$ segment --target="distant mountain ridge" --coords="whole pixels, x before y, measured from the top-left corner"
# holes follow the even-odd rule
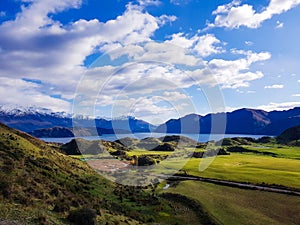
[[[54,112],[48,109],[30,106],[31,107],[21,107],[15,108],[12,106],[8,106],[0,106],[0,121],[6,125],[16,129],[35,134],[39,137],[45,137],[47,132],[49,137],[53,136],[57,137],[60,133],[69,136],[73,135],[64,128],[71,129],[77,134],[76,132],[94,135],[121,133],[149,132],[154,129],[154,126],[142,120],[137,119],[134,117],[124,117],[111,120],[100,118],[94,118],[90,116],[69,114],[64,112]]]
[[[278,135],[288,128],[295,126],[300,125],[300,107],[296,107],[292,109],[284,111],[274,111],[268,112],[263,110],[249,109],[245,108],[236,110],[232,112],[211,114],[207,114],[206,116],[202,116],[195,114],[191,114],[178,119],[171,119],[157,127],[156,132],[176,133],[180,133],[180,131],[185,131],[182,133],[212,133],[223,133],[224,131],[228,134],[247,134]],[[226,126],[219,125],[226,120]],[[212,122],[213,120],[216,126],[212,127]]]
[[[300,106],[295,108],[283,111],[272,111],[268,112],[263,110],[251,109],[244,108],[229,112],[210,114],[203,116],[196,114],[190,114],[178,119],[171,119],[157,127],[145,121],[137,119],[134,117],[124,117],[111,120],[102,118],[94,118],[87,116],[77,115],[73,115],[62,112],[57,113],[44,108],[26,107],[15,108],[4,106],[0,106],[0,122],[1,122],[13,128],[28,132],[34,132],[38,136],[49,137],[53,136],[58,137],[61,135],[73,135],[67,129],[78,134],[89,135],[95,135],[119,133],[157,132],[160,133],[218,133],[237,134],[251,134],[274,135],[278,135],[288,128],[295,126],[300,125]],[[212,120],[216,126],[212,126]]]

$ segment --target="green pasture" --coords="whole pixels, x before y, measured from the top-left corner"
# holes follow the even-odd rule
[[[169,189],[161,191],[168,193],[176,193],[197,201],[206,212],[217,221],[221,224],[228,225],[234,224],[253,225],[263,225],[267,224],[278,225],[294,225],[299,224],[300,218],[300,197],[291,196],[287,195],[260,191],[248,190],[241,189],[194,181],[183,181],[177,185],[171,186]]]
[[[275,153],[276,155],[276,157],[285,158],[296,159],[300,160],[300,147],[287,146],[283,145],[276,145],[269,144],[265,145],[260,145],[254,146],[256,145],[250,146],[242,146],[248,149],[259,151],[263,153],[264,152]]]
[[[182,170],[186,171],[190,175],[227,180],[242,182],[248,182],[258,184],[272,184],[281,185],[289,187],[300,188],[300,160],[281,158],[277,158],[263,155],[231,153],[231,155],[215,157],[211,164],[203,171],[199,171],[199,165],[202,159],[192,158],[186,163]],[[183,160],[173,159],[175,160],[163,161],[160,169],[167,168],[175,168],[178,164],[183,163]]]

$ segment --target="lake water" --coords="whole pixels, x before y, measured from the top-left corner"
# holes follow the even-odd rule
[[[88,140],[99,140],[114,141],[121,138],[129,137],[138,139],[142,139],[148,137],[153,137],[157,138],[168,135],[179,135],[188,137],[199,142],[205,142],[210,141],[212,140],[217,141],[223,138],[242,137],[251,137],[257,139],[267,135],[260,135],[238,134],[175,134],[155,133],[136,133],[132,134],[107,134],[100,136],[93,136],[79,137]],[[68,142],[75,138],[73,137],[70,137],[66,138],[39,138],[47,142],[67,143]]]

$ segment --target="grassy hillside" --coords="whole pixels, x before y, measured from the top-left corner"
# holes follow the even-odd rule
[[[83,162],[79,160],[65,155],[57,151],[52,147],[24,133],[9,128],[0,124],[0,220],[15,220],[22,224],[70,224],[71,219],[70,215],[74,215],[74,210],[86,209],[92,216],[96,216],[96,224],[150,224],[154,223],[165,224],[187,224],[187,221],[197,221],[197,216],[191,211],[187,217],[182,217],[176,214],[173,205],[178,205],[175,207],[181,207],[180,203],[173,203],[166,200],[155,197],[151,191],[151,187],[139,188],[119,186],[102,178]],[[77,215],[83,216],[83,211],[76,211]],[[91,225],[95,223],[89,222],[85,224]],[[78,222],[77,224],[85,225],[84,223]],[[198,222],[194,222],[190,224],[199,224]]]
[[[294,126],[296,127],[292,127],[286,130],[277,137],[277,140],[279,143],[291,145],[300,146],[300,126]]]

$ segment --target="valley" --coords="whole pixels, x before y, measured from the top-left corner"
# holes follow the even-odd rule
[[[88,221],[87,225],[100,224],[228,224],[295,224],[299,221],[300,199],[300,149],[298,145],[299,137],[294,135],[299,127],[292,128],[276,138],[262,137],[258,139],[242,137],[228,138],[219,141],[199,142],[184,136],[173,135],[156,138],[152,137],[143,139],[125,138],[113,141],[75,139],[66,144],[46,143],[27,134],[2,125],[0,130],[1,178],[0,221],[17,221],[17,224],[85,224],[77,221]],[[208,167],[203,167],[203,163],[209,162]],[[72,220],[72,215],[76,215],[77,220]]]

